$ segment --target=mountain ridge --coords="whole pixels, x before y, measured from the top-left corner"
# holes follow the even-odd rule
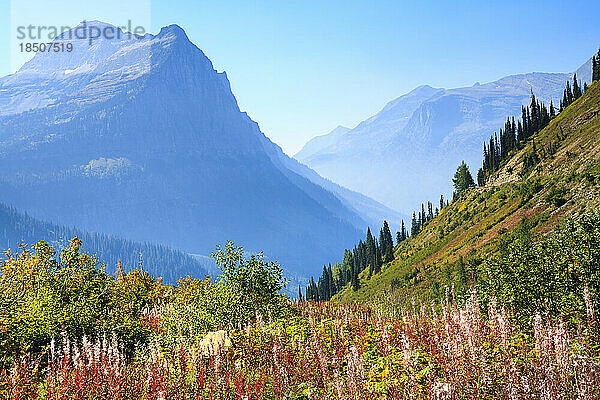
[[[474,169],[480,164],[481,143],[502,126],[507,116],[520,114],[520,107],[528,103],[531,91],[540,99],[548,103],[552,98],[557,105],[565,83],[573,75],[568,73],[535,73],[510,75],[492,82],[454,89],[440,89],[428,88],[432,91],[411,103],[408,99],[410,94],[428,86],[421,86],[389,103],[380,111],[325,147],[308,151],[302,150],[294,156],[325,177],[333,180],[341,185],[365,194],[382,203],[405,214],[410,213],[414,206],[425,199],[434,200],[440,193],[451,194],[449,172],[463,159]],[[576,70],[579,80],[591,81],[591,59]],[[403,112],[394,112],[394,107],[407,106]]]
[[[56,68],[67,70],[80,68],[68,59],[57,61],[54,66],[37,78],[29,70],[37,64],[36,57],[28,64],[26,74],[19,73],[0,79],[0,155],[0,182],[8,189],[0,194],[0,199],[38,217],[89,230],[121,235],[134,240],[159,242],[195,254],[207,254],[218,244],[232,239],[252,251],[264,250],[267,257],[279,259],[286,269],[303,277],[315,271],[349,240],[354,240],[369,222],[359,213],[358,208],[371,209],[381,221],[391,210],[339,187],[324,188],[317,174],[288,158],[261,132],[258,124],[240,110],[226,75],[215,70],[209,58],[188,39],[183,30],[175,25],[161,29],[160,33],[117,43],[114,48],[103,44],[101,39],[74,51],[78,53],[108,48],[113,52],[89,70],[57,76]],[[360,207],[349,207],[356,197],[362,201]]]

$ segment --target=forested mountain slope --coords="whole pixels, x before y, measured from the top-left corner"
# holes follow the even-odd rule
[[[447,89],[438,89],[422,86],[390,102],[378,113],[341,135],[337,132],[333,135],[312,140],[295,157],[322,175],[352,190],[356,190],[405,214],[425,198],[451,193],[450,179],[454,168],[462,159],[472,166],[480,159],[481,145],[488,135],[503,124],[507,116],[518,114],[522,106],[529,103],[531,92],[548,105],[552,99],[557,107],[566,81],[573,79],[573,73],[555,73],[533,72],[503,77],[495,81],[466,87]],[[575,70],[580,84],[591,82],[591,59]]]
[[[360,288],[354,291],[349,284],[335,299],[343,301],[367,301],[393,293],[407,299],[413,295],[425,299],[439,296],[443,286],[454,284],[458,287],[467,287],[476,280],[477,266],[507,246],[514,238],[517,230],[525,228],[538,238],[551,231],[567,217],[576,216],[600,207],[600,85],[597,81],[576,101],[551,120],[548,126],[534,135],[505,161],[484,187],[468,189],[458,198],[442,209],[438,216],[423,225],[420,232],[395,247],[395,260],[384,265],[381,272],[370,277],[366,269],[360,274]]]
[[[91,255],[97,255],[100,260],[105,263],[107,272],[112,273],[116,271],[118,261],[121,261],[124,270],[141,267],[152,275],[163,278],[165,282],[175,283],[177,279],[190,275],[200,276],[211,271],[213,263],[208,260],[202,260],[165,246],[147,243],[138,243],[115,236],[87,232],[38,220],[0,202],[0,248],[2,252],[9,250],[17,252],[20,245],[32,245],[43,239],[56,249],[60,249],[67,245],[73,237],[77,237],[81,240],[83,245],[82,250]]]

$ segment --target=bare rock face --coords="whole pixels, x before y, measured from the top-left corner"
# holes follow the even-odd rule
[[[132,36],[121,32],[120,39],[78,40],[64,34],[55,41],[74,45],[71,53],[39,53],[16,73],[0,80],[0,200],[41,218],[87,230],[116,234],[140,241],[160,242],[194,254],[209,254],[217,244],[232,240],[252,251],[264,250],[266,256],[279,260],[290,276],[304,276],[318,272],[324,263],[333,261],[358,239],[370,220],[380,224],[388,210],[371,200],[327,182],[309,169],[290,159],[260,131],[258,125],[239,109],[226,74],[217,72],[205,54],[190,42],[181,27],[174,25],[163,28],[157,35]],[[108,27],[101,22],[88,22],[102,28]]]

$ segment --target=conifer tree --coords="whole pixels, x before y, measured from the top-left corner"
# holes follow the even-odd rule
[[[382,253],[385,253],[387,250],[387,244],[384,234],[383,227],[380,231],[379,238],[379,245]]]
[[[528,128],[527,124],[528,120],[527,115],[527,111],[525,107],[522,107],[522,120],[521,118],[522,124],[522,135],[518,137],[518,142],[523,142],[527,137]]]
[[[377,246],[376,249],[376,257],[374,261],[374,271],[375,273],[379,273],[381,271],[381,267],[383,264],[383,257],[380,246]]]
[[[462,194],[465,190],[474,185],[474,181],[467,165],[464,160],[463,160],[457,168],[456,172],[453,179],[454,188],[455,188],[458,195]]]
[[[329,300],[332,298],[336,291],[335,282],[334,278],[331,264],[329,264],[327,271],[327,275],[328,281],[327,286],[328,292],[328,296],[327,300]]]
[[[402,220],[401,225],[401,241],[402,241],[406,240],[407,236],[407,232],[405,226],[404,220]]]
[[[531,96],[531,103],[529,108],[530,112],[531,120],[528,137],[538,130],[539,126],[539,113],[538,104],[536,100],[535,96],[532,91]]]
[[[393,238],[388,223],[384,220],[382,231],[383,244],[382,242],[381,244],[382,248],[382,254],[386,255],[385,254],[389,251],[393,251]]]
[[[413,237],[418,234],[419,227],[417,221],[415,212],[413,212],[411,230],[411,236],[413,236]]]
[[[374,240],[370,230],[370,228],[368,228],[367,233],[366,244],[365,242],[366,248],[366,256],[368,260],[371,260],[373,256],[374,246]]]
[[[596,82],[596,81],[600,80],[600,48],[597,55],[593,57],[592,74],[592,82]]]
[[[353,270],[351,282],[352,289],[355,291],[359,289],[360,287],[360,282],[358,274],[358,268],[357,268]]]
[[[479,187],[483,187],[485,184],[485,173],[483,168],[481,168],[478,170],[477,177],[477,183]]]
[[[578,83],[576,73],[575,73],[573,77],[573,101],[579,99],[577,98],[581,97],[582,93],[581,89]]]
[[[383,257],[383,261],[386,263],[392,262],[394,259],[394,253],[392,248],[388,248],[386,252]]]

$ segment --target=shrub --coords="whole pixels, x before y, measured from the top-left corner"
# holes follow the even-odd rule
[[[81,240],[73,238],[69,246],[63,249],[59,261],[55,257],[55,250],[43,241],[37,243],[32,249],[22,246],[19,253],[6,252],[6,259],[1,263],[2,271],[0,278],[0,350],[0,364],[11,363],[15,356],[24,352],[34,354],[38,353],[47,347],[52,339],[63,333],[75,338],[82,337],[84,333],[93,336],[98,336],[106,332],[115,332],[126,348],[127,353],[131,354],[135,345],[148,339],[149,331],[141,321],[142,310],[150,305],[157,296],[151,295],[159,284],[152,278],[141,271],[119,276],[118,281],[112,276],[106,274],[97,258],[80,252]]]
[[[566,201],[564,197],[566,193],[566,191],[563,187],[559,188],[553,187],[548,193],[545,198],[545,201],[550,204],[554,205],[556,207],[560,207],[566,203]]]
[[[531,239],[526,222],[522,223],[520,227],[512,237],[503,239],[504,246],[501,250],[501,255],[482,264],[481,273],[484,279],[479,288],[490,297],[497,297],[500,303],[512,309],[522,323],[529,325],[531,316],[538,312],[547,312],[575,323],[593,315],[593,309],[600,309],[600,240],[600,212],[593,212],[576,219],[570,219],[553,233],[534,243]],[[589,293],[587,301],[583,292]]]
[[[189,343],[195,343],[202,339],[207,332],[225,329],[241,328],[252,322],[258,317],[274,319],[284,315],[288,310],[288,303],[286,298],[281,292],[285,284],[282,275],[282,270],[276,262],[266,262],[261,254],[245,257],[243,248],[235,246],[233,242],[227,242],[224,248],[218,247],[213,255],[222,273],[216,282],[207,276],[204,280],[191,277],[180,279],[174,288],[168,302],[154,309],[152,313],[161,316],[161,328],[156,337],[165,348],[173,347],[182,337]]]

